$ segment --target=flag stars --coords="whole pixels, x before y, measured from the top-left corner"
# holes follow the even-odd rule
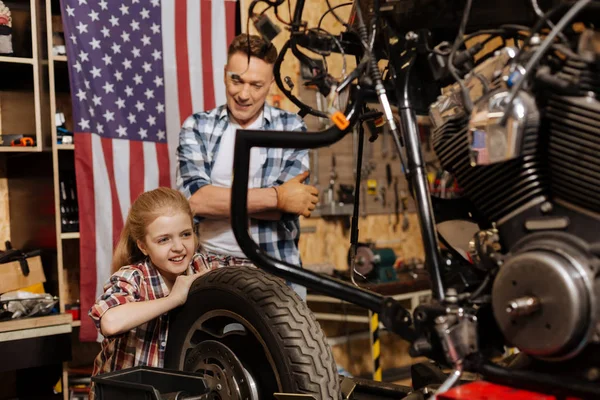
[[[102,0],[98,3],[102,10],[108,10],[108,3],[104,0]]]
[[[113,121],[114,119],[114,112],[112,112],[108,110],[106,110],[106,111],[103,115],[104,119],[105,117],[106,122]]]
[[[82,130],[85,130],[90,129],[90,121],[82,118],[79,122],[79,125]]]
[[[165,108],[164,104],[163,104],[159,102],[156,106],[156,109],[159,114],[164,113],[165,109]]]
[[[77,43],[77,37],[73,34],[72,34],[69,36],[72,41],[74,44]]]
[[[139,85],[143,83],[143,81],[142,77],[138,74],[136,74],[133,78],[135,83],[138,85]]]
[[[92,100],[95,106],[97,106],[101,105],[101,99],[98,95],[94,95]]]
[[[148,100],[152,98],[154,98],[154,91],[150,89],[146,89],[145,94],[145,95]]]
[[[103,90],[104,88],[106,94],[110,93],[114,93],[114,84],[112,84],[108,83],[107,81],[103,87]]]
[[[109,20],[109,21],[113,27],[118,26],[119,24],[119,19],[115,16],[113,14]]]
[[[78,71],[76,72],[80,72],[82,71],[82,67],[79,61],[76,61],[73,66],[74,66],[74,68]]]
[[[94,66],[91,70],[92,77],[97,78],[101,76],[101,69],[98,68]]]
[[[110,36],[110,31],[106,26],[102,26],[104,27],[101,30],[101,32],[105,38]]]
[[[156,48],[152,54],[153,57],[155,61],[161,59],[161,52],[158,50]]]
[[[119,70],[115,71],[114,76],[117,81],[122,81],[123,79],[122,74]]]
[[[155,34],[159,34],[160,32],[160,26],[158,24],[154,23],[151,25],[151,29],[154,35]]]
[[[97,123],[96,126],[97,133],[102,134],[104,133],[104,127],[99,123]]]
[[[92,47],[92,49],[99,49],[100,47],[100,40],[99,42],[96,38],[92,38],[92,42],[91,40],[90,44]]]
[[[91,117],[94,117],[95,114],[94,109],[91,105],[88,109],[88,111]]]
[[[133,47],[132,52],[132,56],[133,54],[134,58],[139,58],[141,56],[140,49],[136,48],[138,47]]]
[[[74,13],[75,9],[71,7],[68,4],[65,9],[66,9],[68,16],[74,17],[75,15]]]
[[[147,138],[147,130],[142,128],[141,127],[138,133],[139,134],[141,139],[143,139]]]
[[[112,64],[112,57],[107,54],[106,53],[102,59],[104,61],[105,65],[106,65]]]
[[[150,11],[144,8],[140,11],[140,13],[142,19],[146,19],[150,18],[149,12]]]
[[[132,20],[132,22],[130,24],[132,31],[136,31],[140,29],[139,24],[140,23],[134,20]]]
[[[84,82],[84,86],[85,84],[86,89],[90,89],[90,84],[89,80],[85,79]]]
[[[154,126],[156,123],[156,118],[154,116],[150,115],[147,119],[146,121],[148,122],[149,126]]]
[[[146,35],[144,35],[141,39],[142,42],[144,46],[147,46],[151,44],[151,38]]]
[[[87,29],[88,25],[86,24],[84,24],[80,21],[76,28],[79,32],[79,34],[88,33]]]
[[[84,4],[87,4],[87,0],[78,0],[80,6]]]
[[[162,129],[157,132],[157,136],[159,140],[164,140],[165,138],[165,134],[166,134],[164,130],[163,131]]]
[[[130,40],[130,34],[124,31],[124,33],[123,31],[121,35],[120,35],[124,43],[125,42],[129,42]]]
[[[121,109],[125,107],[125,100],[119,97],[115,103],[119,109]]]
[[[113,43],[113,45],[111,47],[113,51],[115,54],[120,53],[121,53],[121,46],[116,43]]]
[[[158,87],[159,87],[163,85],[163,78],[159,76],[156,76],[154,80],[154,82],[157,88]]]
[[[126,71],[127,70],[132,68],[132,61],[128,59],[124,59],[122,63],[122,64]]]
[[[138,111],[139,112],[144,111],[145,107],[144,103],[140,102],[142,101],[137,101],[137,102],[135,106],[135,107]]]
[[[123,4],[120,8],[119,8],[123,16],[124,15],[129,14],[129,7],[128,7]]]
[[[160,5],[160,0],[151,0],[152,5],[155,7],[159,7]]]
[[[80,59],[83,61],[89,61],[89,57],[88,53],[87,53],[83,51],[81,51],[79,55]]]
[[[142,67],[143,69],[146,73],[150,72],[152,67],[150,63],[146,62],[145,61]]]
[[[88,15],[91,19],[92,23],[94,21],[99,21],[99,15],[96,11],[92,10]]]
[[[80,89],[79,88],[78,94],[77,92],[76,97],[78,97],[79,101],[84,101],[82,100],[86,99],[86,95],[84,91]]]
[[[130,113],[129,114],[127,118],[130,124],[135,124],[136,122],[136,116],[134,114]]]
[[[132,88],[129,86],[128,85],[125,89],[125,93],[126,93],[128,97],[132,97],[134,95],[133,88]]]
[[[119,137],[126,136],[127,136],[127,128],[122,126],[123,125],[119,125],[119,126],[117,130],[118,135],[119,133]]]

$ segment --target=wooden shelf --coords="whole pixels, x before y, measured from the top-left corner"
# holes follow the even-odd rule
[[[34,59],[32,58],[15,57],[5,56],[0,56],[0,62],[9,63],[26,64],[33,65],[34,63]]]
[[[19,319],[0,322],[0,342],[53,335],[71,332],[72,315],[68,314],[59,314],[47,316]]]
[[[68,232],[66,233],[61,233],[61,239],[79,239],[80,237],[80,233],[78,232]]]
[[[52,59],[57,62],[67,62],[67,56],[65,55],[58,55],[56,56],[52,56]]]
[[[22,146],[24,147],[16,146],[0,146],[0,153],[3,152],[40,152],[43,150],[38,146]]]
[[[71,326],[74,327],[80,327],[81,325],[81,320],[74,320],[73,322],[72,320]]]
[[[56,147],[59,150],[74,150],[75,146],[74,144],[57,144]]]

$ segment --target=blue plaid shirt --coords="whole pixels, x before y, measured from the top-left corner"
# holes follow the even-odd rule
[[[178,188],[188,199],[203,186],[211,184],[211,171],[218,153],[221,139],[230,122],[228,116],[227,107],[224,105],[209,111],[197,113],[187,118],[182,127],[179,138],[179,145],[177,149],[177,160],[176,183]],[[298,247],[300,229],[298,216],[285,214],[279,221],[250,220],[251,234],[260,247],[270,255],[293,265],[301,265]],[[262,163],[261,188],[278,186],[290,179],[309,169],[308,150],[272,148],[260,148],[260,158]],[[265,104],[263,114],[262,130],[306,131],[306,126],[299,116]]]

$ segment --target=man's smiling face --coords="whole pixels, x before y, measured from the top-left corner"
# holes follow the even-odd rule
[[[274,79],[273,74],[273,65],[266,62],[256,57],[250,57],[250,64],[248,67],[248,56],[240,51],[231,55],[225,68],[225,80],[227,103],[228,109],[233,120],[243,128],[253,123],[260,114]]]

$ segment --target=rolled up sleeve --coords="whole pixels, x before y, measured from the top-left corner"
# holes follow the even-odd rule
[[[188,199],[197,191],[204,186],[211,184],[210,175],[211,165],[208,159],[206,145],[201,134],[202,124],[202,120],[195,116],[191,116],[184,121],[179,137],[179,143],[177,149],[176,182],[177,187]]]

